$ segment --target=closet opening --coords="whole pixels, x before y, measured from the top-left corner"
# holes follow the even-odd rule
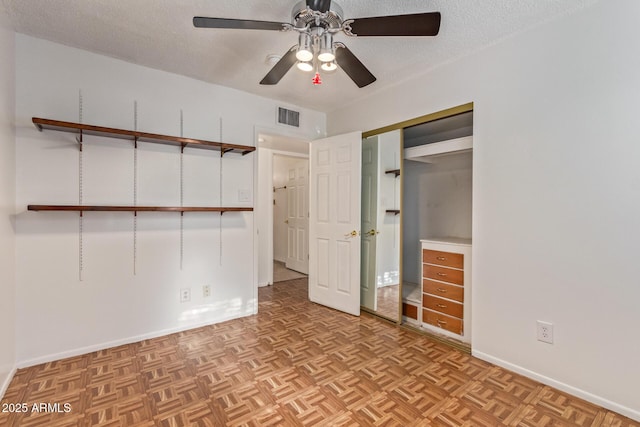
[[[363,134],[362,229],[362,256],[361,293],[362,309],[406,325],[448,342],[466,351],[470,351],[471,333],[471,277],[473,145],[473,104],[471,103],[400,123]],[[380,284],[390,286],[397,284],[398,293],[394,299],[397,314],[381,311],[381,302],[389,303],[374,291]],[[386,164],[377,167],[375,174],[367,172],[366,164],[380,162],[381,157]],[[378,153],[378,160],[370,152]],[[374,203],[371,194],[376,194]],[[372,220],[377,225],[371,228]]]

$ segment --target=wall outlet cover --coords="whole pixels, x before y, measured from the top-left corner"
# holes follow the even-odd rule
[[[180,291],[180,302],[182,303],[189,302],[191,297],[190,288],[182,288]]]
[[[542,342],[553,344],[553,324],[548,322],[541,321],[537,321],[537,339]]]

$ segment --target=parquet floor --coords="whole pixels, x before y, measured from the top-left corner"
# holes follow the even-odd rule
[[[399,294],[399,285],[391,285],[377,288],[377,308],[376,313],[389,319],[397,321],[399,317],[399,303],[400,299]]]
[[[479,426],[636,426],[640,424],[561,392],[459,352],[412,331],[397,327],[368,315],[353,317],[308,302],[306,278],[261,289],[258,315],[19,370],[1,403],[69,403],[71,412],[0,413],[0,426],[154,426],[169,427],[192,426]]]

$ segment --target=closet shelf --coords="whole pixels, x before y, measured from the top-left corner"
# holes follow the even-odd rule
[[[385,174],[394,174],[396,178],[397,177],[399,176],[401,172],[400,169],[395,169],[393,170],[389,170],[385,171]]]
[[[400,214],[400,210],[394,209],[389,209],[391,210],[386,210],[386,213],[391,214],[392,212],[395,216],[396,215]]]
[[[230,212],[253,211],[253,207],[182,207],[160,206],[131,206],[93,205],[28,205],[27,209],[30,211],[75,211],[79,212],[94,211],[127,212],[215,212]]]
[[[113,128],[69,122],[33,117],[32,121],[39,131],[46,129],[77,134],[81,144],[83,135],[90,135],[120,139],[138,142],[143,142],[170,145],[181,147],[181,149],[187,148],[194,148],[220,151],[222,155],[228,152],[238,153],[245,155],[255,151],[255,147],[180,137]]]

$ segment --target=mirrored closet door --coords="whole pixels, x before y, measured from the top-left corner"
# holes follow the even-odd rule
[[[363,309],[399,323],[401,314],[400,309],[400,226],[401,184],[400,178],[401,160],[402,131],[398,129],[393,131],[364,138],[362,146],[362,188],[361,259],[361,304]]]

